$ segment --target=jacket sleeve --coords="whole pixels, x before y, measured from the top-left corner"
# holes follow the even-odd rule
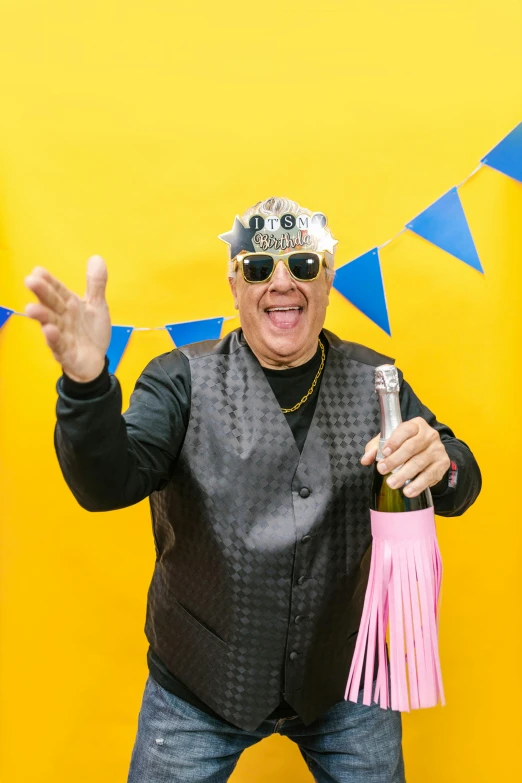
[[[64,375],[59,379],[56,386],[58,397],[56,409],[57,419],[54,434],[55,451],[65,480],[79,504],[88,511],[108,511],[133,505],[168,484],[177,458],[180,453],[188,424],[190,405],[190,370],[188,360],[180,351],[175,350],[152,359],[137,380],[127,411],[122,414],[122,396],[120,384],[116,376],[110,374],[110,385],[105,393],[91,398],[73,397],[64,392]]]
[[[430,426],[437,430],[450,459],[455,462],[458,470],[456,486],[450,486],[448,480],[449,470],[437,484],[430,488],[432,495],[436,514],[442,516],[460,516],[474,503],[480,492],[482,484],[481,472],[475,458],[468,445],[456,437],[453,431],[446,425],[438,421],[434,413],[427,408],[420,400],[407,382],[403,380],[402,373],[399,369],[400,389],[400,402],[403,421],[409,420],[419,416],[425,419]]]

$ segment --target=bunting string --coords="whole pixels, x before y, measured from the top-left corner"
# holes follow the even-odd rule
[[[379,252],[408,230],[444,250],[480,273],[484,273],[458,193],[460,189],[486,165],[522,184],[522,123],[518,124],[491,152],[484,156],[474,170],[458,184],[434,202],[389,239],[337,269],[333,284],[335,289],[378,326],[391,336],[389,317]]]
[[[389,317],[379,252],[404,233],[408,231],[438,247],[479,272],[484,273],[458,192],[463,186],[486,165],[522,184],[522,121],[485,156],[468,176],[425,209],[388,240],[336,269],[333,285],[336,290],[375,324],[391,336]],[[235,319],[237,315],[168,324],[154,327],[139,327],[116,325],[112,327],[112,337],[108,353],[110,361],[109,369],[114,372],[133,332],[168,331],[175,345],[181,347],[191,342],[219,338],[223,322]],[[0,330],[12,315],[30,317],[25,314],[12,309],[0,306]]]
[[[133,332],[150,331],[160,330],[164,331],[168,330],[167,324],[166,326],[148,327],[132,327]],[[15,310],[9,310],[5,308],[0,307],[0,310],[7,310],[10,314],[30,318],[26,313],[19,312]],[[235,320],[239,316],[237,315],[222,317],[223,321]],[[185,322],[178,322],[178,326],[184,323],[195,323],[192,321]]]
[[[377,247],[378,250],[382,249],[392,242],[396,239],[407,230],[407,225],[389,239]],[[463,181],[456,186],[457,190],[465,184],[484,166],[481,162]],[[434,204],[437,202],[433,202]]]

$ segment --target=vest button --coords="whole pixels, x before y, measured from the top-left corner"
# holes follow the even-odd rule
[[[298,655],[298,653],[294,651],[290,653],[289,657],[291,661],[293,661],[297,659]]]
[[[299,493],[301,498],[305,498],[309,497],[310,493],[310,492],[309,488],[305,487],[302,487]]]
[[[304,576],[300,576],[297,581],[298,586],[299,585],[302,585],[306,579],[306,577]]]
[[[309,535],[305,535],[301,540],[302,543],[306,543],[311,540],[312,536]]]
[[[294,620],[295,623],[298,624],[300,622],[304,619],[305,619],[305,616],[297,615]]]

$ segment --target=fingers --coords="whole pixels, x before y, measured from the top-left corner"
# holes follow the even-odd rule
[[[398,468],[401,468],[401,476],[408,478],[412,478],[425,468],[433,458],[432,454],[427,449],[426,444],[423,438],[417,436],[411,438],[396,451],[390,455],[381,460],[378,467],[379,471],[383,474],[389,473]]]
[[[427,488],[433,486],[438,483],[446,471],[440,468],[436,471],[435,466],[431,465],[419,474],[403,489],[403,493],[408,497],[416,497]]]
[[[63,317],[67,310],[67,303],[74,305],[73,299],[77,299],[61,282],[42,267],[35,267],[31,273],[25,279],[25,286],[38,297],[39,301],[27,304],[24,311],[27,316],[37,321],[41,324],[44,336],[55,357],[59,362],[62,353],[65,349],[64,321]]]
[[[417,417],[417,418],[401,423],[394,431],[392,435],[385,443],[383,449],[383,455],[386,461],[386,465],[389,471],[394,469],[405,463],[415,455],[419,454],[431,445],[440,442],[440,437],[435,429],[430,427],[424,419]]]
[[[62,324],[62,319],[53,311],[39,303],[30,303],[25,306],[24,311],[27,316],[38,321],[43,325],[49,324],[53,324],[60,328]]]
[[[66,309],[66,303],[71,296],[71,292],[45,269],[41,267],[35,267],[30,275],[25,278],[24,282],[27,288],[37,296],[41,303],[58,315],[62,315]]]
[[[428,426],[426,421],[420,417],[416,417],[416,418],[403,422],[394,430],[391,436],[384,445],[383,450],[383,456],[389,456],[385,453],[388,448],[394,453],[408,440],[415,437],[419,432],[423,424]]]
[[[402,487],[406,481],[413,479],[422,473],[426,473],[434,466],[433,459],[428,452],[422,452],[421,454],[417,454],[404,463],[401,468],[391,475],[387,480],[388,485],[393,488]],[[377,466],[377,470],[384,475],[391,472],[386,460],[381,460]],[[433,470],[429,477],[430,481],[434,477]]]

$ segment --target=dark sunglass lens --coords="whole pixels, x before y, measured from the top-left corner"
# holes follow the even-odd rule
[[[295,277],[304,281],[314,279],[318,274],[320,267],[320,258],[316,253],[310,252],[312,253],[295,253],[290,256],[289,261],[290,270]]]
[[[251,282],[261,282],[267,280],[272,272],[274,262],[271,256],[267,255],[248,255],[243,260],[243,270],[245,279]]]

